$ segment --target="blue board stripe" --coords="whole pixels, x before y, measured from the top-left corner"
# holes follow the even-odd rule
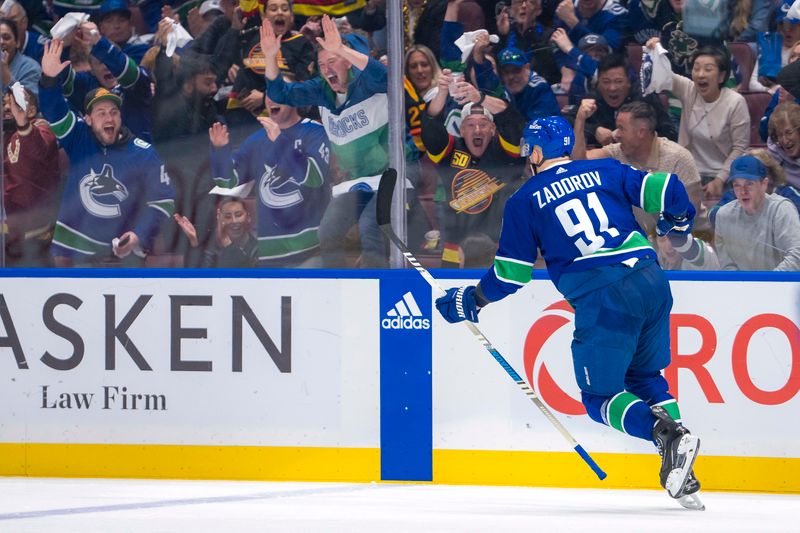
[[[430,286],[414,271],[406,269],[404,277],[380,278],[380,374],[381,476],[382,480],[432,481],[432,445],[433,439],[432,416],[432,307]]]

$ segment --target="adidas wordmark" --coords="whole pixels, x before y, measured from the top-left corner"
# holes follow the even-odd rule
[[[423,314],[416,302],[411,292],[409,291],[386,313],[386,317],[382,319],[381,326],[385,329],[430,329],[430,320],[426,318],[422,318]]]

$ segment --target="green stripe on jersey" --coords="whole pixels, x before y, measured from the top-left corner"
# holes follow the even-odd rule
[[[532,271],[533,265],[529,263],[507,258],[496,256],[494,262],[494,267],[495,273],[499,280],[518,285],[526,285],[532,278]]]
[[[290,235],[271,237],[258,237],[258,252],[260,260],[281,258],[297,254],[314,248],[319,245],[318,231],[318,227],[312,227],[304,230],[296,234]]]
[[[669,173],[658,172],[656,173],[648,173],[645,177],[642,184],[640,203],[643,210],[649,213],[658,213],[663,211],[664,196],[670,175]]]
[[[66,79],[62,87],[62,92],[66,97],[70,97],[72,94],[74,89],[75,73],[71,66],[66,68],[69,70]]]
[[[324,175],[318,164],[314,158],[310,157],[309,156],[307,165],[306,174],[301,184],[307,187],[317,188],[323,185],[324,181]]]
[[[681,423],[681,416],[679,407],[677,401],[674,399],[670,399],[655,405],[661,406],[669,414],[671,418],[677,422]]]
[[[100,252],[107,251],[111,243],[103,243],[93,239],[67,226],[60,222],[57,222],[54,232],[52,241],[60,246],[88,255],[94,255]]]
[[[128,88],[132,86],[137,82],[140,73],[137,64],[132,58],[128,57],[125,67],[120,75],[116,76],[118,83],[124,88]]]
[[[574,261],[578,261],[591,258],[595,258],[599,256],[622,254],[641,249],[652,249],[650,242],[641,234],[635,231],[631,233],[621,245],[615,248],[611,249],[602,248],[589,255],[574,258]]]
[[[62,119],[50,124],[50,128],[54,135],[59,139],[63,138],[71,131],[75,124],[76,118],[75,114],[71,111],[69,111]]]
[[[440,60],[440,65],[443,69],[445,68],[450,69],[452,73],[464,73],[466,69],[466,64],[458,60]]]
[[[624,417],[633,404],[643,401],[630,392],[624,391],[614,396],[609,402],[607,406],[607,421],[610,426],[624,433],[627,433],[624,428]]]
[[[162,213],[168,217],[172,217],[175,212],[175,204],[174,200],[170,199],[166,199],[162,200],[152,201],[147,203],[148,206],[162,212]]]

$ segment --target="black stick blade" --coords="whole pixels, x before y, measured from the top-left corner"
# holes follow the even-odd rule
[[[377,194],[376,209],[377,222],[379,226],[387,225],[391,223],[391,206],[393,197],[393,193],[397,178],[397,171],[392,168],[387,168],[383,173],[380,180]]]

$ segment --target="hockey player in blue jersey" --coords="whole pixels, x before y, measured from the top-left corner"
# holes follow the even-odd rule
[[[639,438],[654,442],[662,456],[660,484],[686,508],[703,509],[697,493],[701,487],[691,470],[699,447],[699,439],[682,426],[679,408],[661,372],[670,362],[669,315],[672,303],[669,284],[656,259],[656,254],[633,217],[632,205],[660,215],[657,230],[661,236],[671,232],[689,233],[695,212],[677,175],[640,171],[612,159],[573,162],[570,158],[575,136],[568,122],[559,116],[530,121],[523,134],[523,155],[527,155],[534,175],[507,201],[498,251],[493,266],[476,285],[450,289],[435,304],[448,322],[477,321],[479,309],[512,294],[528,282],[539,250],[544,257],[551,280],[576,311],[572,351],[574,369],[586,411],[593,420]]]

